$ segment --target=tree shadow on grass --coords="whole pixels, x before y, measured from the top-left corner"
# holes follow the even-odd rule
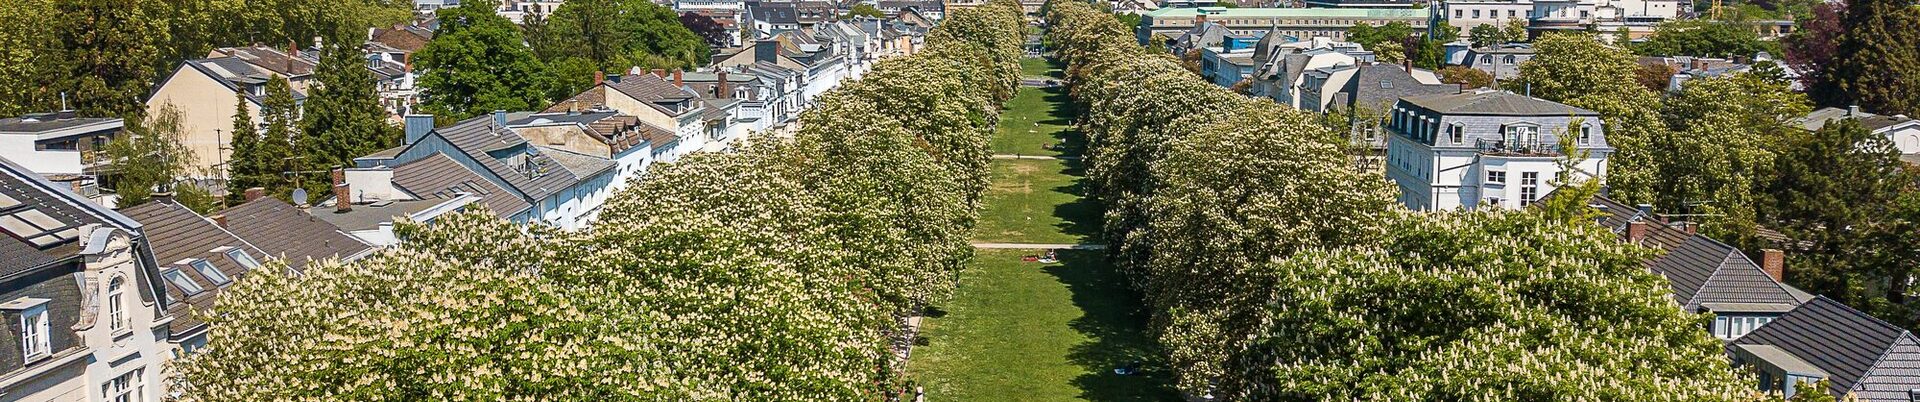
[[[1084,135],[1073,127],[1073,118],[1079,114],[1078,106],[1071,99],[1064,88],[1041,88],[1044,92],[1043,100],[1054,107],[1047,114],[1047,119],[1037,123],[1067,127],[1051,134],[1056,141],[1057,151],[1064,156],[1080,156],[1086,142]]]
[[[1065,185],[1053,188],[1052,191],[1073,195],[1077,197],[1072,201],[1054,206],[1054,215],[1062,220],[1056,225],[1056,229],[1062,233],[1079,238],[1081,242],[1095,238],[1099,231],[1102,217],[1099,207],[1086,191],[1086,182],[1084,168],[1080,160],[1062,160],[1064,167],[1060,173],[1073,178]]]
[[[1091,341],[1073,347],[1069,352],[1068,360],[1086,371],[1073,381],[1081,391],[1080,397],[1094,401],[1161,401],[1178,399],[1167,373],[1157,361],[1160,354],[1146,332],[1146,316],[1140,309],[1140,298],[1127,285],[1122,274],[1105,261],[1100,251],[1060,251],[1061,264],[1047,267],[1045,271],[1069,287],[1074,305],[1085,314],[1070,324],[1073,329],[1087,336]],[[1142,373],[1126,375],[1115,374],[1113,370],[1130,362],[1141,362]]]

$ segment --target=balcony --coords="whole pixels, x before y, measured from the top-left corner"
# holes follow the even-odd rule
[[[1557,144],[1539,141],[1538,139],[1526,140],[1520,140],[1508,139],[1504,140],[1480,139],[1476,141],[1476,147],[1481,154],[1497,156],[1540,157],[1557,157],[1562,155]]]

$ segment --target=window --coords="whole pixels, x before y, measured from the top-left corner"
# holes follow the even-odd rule
[[[196,259],[189,264],[199,273],[210,281],[215,286],[220,286],[231,282],[231,279],[212,265],[207,260]]]
[[[1489,170],[1487,173],[1487,177],[1486,182],[1492,184],[1504,184],[1506,181],[1506,172],[1498,170]]]
[[[1512,65],[1516,63],[1516,56],[1510,55],[1504,57],[1503,64],[1508,65]]]
[[[227,257],[243,267],[250,270],[260,267],[260,263],[248,254],[243,249],[235,248],[225,252]]]
[[[126,402],[141,401],[144,392],[142,380],[143,369],[135,369],[112,379],[103,385],[103,395],[106,401],[113,402]]]
[[[49,330],[50,326],[45,305],[43,304],[23,311],[20,318],[21,340],[25,361],[30,362],[47,357],[50,353]]]
[[[1581,145],[1591,145],[1591,126],[1586,125],[1582,125],[1579,129],[1578,143]]]
[[[1713,333],[1720,338],[1729,340],[1739,338],[1772,321],[1773,317],[1735,316],[1720,316],[1715,318]]]
[[[1514,10],[1509,9],[1508,11],[1507,9],[1507,17],[1510,19],[1516,18],[1516,11]]]
[[[1473,18],[1477,19],[1481,18],[1481,10],[1473,10]]]
[[[1453,124],[1448,127],[1448,131],[1451,142],[1455,144],[1459,144],[1464,142],[1464,127],[1460,124]]]
[[[1381,89],[1393,89],[1392,81],[1383,80],[1378,82]]]
[[[189,278],[182,272],[177,269],[172,269],[163,274],[164,277],[184,294],[190,296],[200,293],[205,290],[200,285]]]
[[[1463,19],[1464,17],[1464,10],[1461,10],[1458,9],[1454,10],[1454,18],[1459,19]]]
[[[1490,55],[1483,55],[1480,59],[1482,64],[1492,64],[1493,62],[1493,57]]]
[[[1522,206],[1527,206],[1537,200],[1539,191],[1538,187],[1539,183],[1538,172],[1521,172],[1521,187],[1520,202]]]
[[[124,303],[124,287],[125,279],[121,277],[115,277],[109,282],[107,293],[107,304],[111,330],[117,333],[128,328],[128,324],[125,312]]]
[[[1528,125],[1510,125],[1504,127],[1505,137],[1511,147],[1533,142],[1536,138],[1536,134],[1535,127]]]

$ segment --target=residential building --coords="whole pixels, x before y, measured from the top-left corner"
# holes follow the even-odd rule
[[[1784,252],[1773,249],[1761,250],[1759,261],[1750,258],[1739,249],[1695,232],[1697,225],[1655,214],[1650,205],[1629,206],[1602,195],[1597,195],[1587,204],[1601,212],[1598,222],[1628,242],[1658,249],[1660,254],[1646,262],[1649,269],[1667,279],[1675,302],[1687,313],[1712,313],[1715,319],[1705,328],[1718,339],[1730,342],[1766,325],[1815,296],[1784,283]]]
[[[94,174],[104,160],[102,154],[107,144],[125,128],[124,120],[117,118],[80,118],[72,110],[50,113],[38,113],[0,119],[0,156],[19,164],[34,172],[45,176]]]
[[[1371,63],[1345,64],[1308,70],[1301,76],[1300,95],[1300,109],[1317,113],[1341,112],[1348,120],[1350,143],[1363,146],[1377,154],[1386,148],[1386,134],[1380,130],[1380,120],[1399,98],[1411,96],[1459,93],[1459,86],[1441,82],[1437,74],[1428,70],[1414,68],[1407,64],[1399,65]],[[1378,158],[1368,158],[1363,161],[1378,162]]]
[[[655,70],[650,74],[636,70],[632,74],[598,77],[596,85],[578,95],[557,103],[543,112],[548,113],[561,113],[573,111],[608,110],[635,117],[648,125],[676,133],[672,137],[649,139],[655,147],[671,147],[655,153],[657,158],[667,162],[703,147],[711,139],[707,104],[701,101],[698,93],[684,87],[684,71]]]
[[[1308,7],[1317,8],[1384,8],[1407,9],[1413,8],[1417,5],[1426,5],[1426,1],[1408,0],[1304,0],[1304,4]]]
[[[523,23],[528,16],[548,16],[555,12],[564,1],[560,0],[505,0],[500,3],[496,13],[517,24]]]
[[[1154,36],[1174,37],[1208,22],[1219,24],[1233,35],[1254,36],[1276,28],[1283,35],[1297,38],[1326,37],[1338,40],[1345,40],[1348,28],[1361,23],[1379,26],[1394,22],[1401,22],[1410,25],[1416,33],[1425,33],[1429,20],[1428,11],[1418,9],[1356,8],[1238,8],[1201,7],[1197,8],[1162,8],[1142,15],[1141,26],[1136,29],[1136,39],[1145,44]]]
[[[163,308],[172,301],[161,286],[161,276],[141,223],[90,202],[19,165],[0,157],[0,230],[8,234],[0,237],[0,271],[0,317],[8,324],[0,327],[0,398],[11,401],[162,401],[164,396],[165,362],[173,352],[166,341],[173,318]]]
[[[1249,48],[1227,51],[1223,51],[1221,47],[1211,47],[1201,49],[1201,76],[1216,84],[1226,88],[1233,88],[1242,81],[1252,78],[1257,64],[1254,60],[1254,49]]]
[[[876,8],[889,15],[897,15],[903,11],[912,11],[916,14],[930,20],[938,20],[944,17],[944,3],[937,0],[880,0],[875,2]]]
[[[1387,140],[1387,175],[1401,190],[1399,201],[1414,210],[1472,209],[1482,206],[1511,209],[1523,208],[1553,191],[1561,162],[1573,151],[1559,148],[1562,136],[1574,136],[1572,144],[1588,156],[1575,162],[1576,171],[1567,173],[1575,180],[1589,180],[1605,177],[1606,162],[1613,149],[1608,145],[1600,116],[1596,112],[1503,91],[1479,90],[1454,94],[1412,96],[1401,99],[1389,113],[1391,135]]]
[[[1737,366],[1751,368],[1758,390],[1778,392],[1790,397],[1802,392],[1825,392],[1845,400],[1868,402],[1912,401],[1920,387],[1920,376],[1914,375],[1914,367],[1920,366],[1920,342],[1911,331],[1883,321],[1823,296],[1812,299],[1727,345],[1727,351]],[[1814,386],[1821,379],[1829,380],[1827,389],[1819,389]]]
[[[802,32],[788,32],[757,42],[751,47],[717,55],[713,64],[714,68],[740,68],[749,64],[768,63],[801,73],[800,100],[804,103],[838,86],[850,73],[842,45]]]
[[[295,102],[303,102],[306,96],[307,79],[311,76],[313,63],[265,48],[245,52],[216,50],[210,58],[188,60],[160,82],[146,101],[149,116],[170,105],[180,113],[182,133],[181,143],[195,156],[195,162],[188,167],[189,177],[218,180],[226,176],[226,162],[230,161],[233,123],[240,102],[246,103],[246,113],[257,129],[265,123],[258,114],[266,97],[265,86],[271,77],[289,78]]]
[[[1856,121],[1864,128],[1877,135],[1885,136],[1899,151],[1902,155],[1920,155],[1920,122],[1903,115],[1895,115],[1889,116],[1863,112],[1857,105],[1844,109],[1828,107],[1816,110],[1796,121],[1807,130],[1818,130],[1837,120],[1848,119]]]
[[[1314,69],[1373,62],[1373,53],[1361,49],[1357,44],[1330,41],[1323,38],[1308,41],[1288,43],[1272,46],[1262,45],[1255,51],[1254,60],[1260,63],[1253,93],[1273,98],[1278,102],[1297,108],[1302,106],[1301,88],[1304,82],[1305,73]],[[1262,53],[1265,49],[1273,49]]]
[[[1174,37],[1167,45],[1168,50],[1177,57],[1183,57],[1189,53],[1197,51],[1204,48],[1221,46],[1231,33],[1221,24],[1208,22],[1202,22]]]
[[[1530,0],[1449,0],[1441,3],[1441,12],[1449,24],[1460,29],[1463,34],[1482,25],[1492,25],[1503,28],[1512,20],[1518,20],[1525,24],[1533,18],[1534,1]]]
[[[1520,66],[1534,57],[1535,51],[1530,44],[1504,44],[1495,46],[1482,48],[1471,48],[1467,50],[1462,60],[1464,66],[1485,72],[1492,76],[1497,81],[1511,80],[1519,77]]]
[[[497,218],[524,222],[531,213],[531,205],[517,193],[499,185],[446,154],[433,154],[409,162],[379,166],[376,161],[389,160],[403,150],[403,146],[392,150],[392,155],[373,155],[358,163],[371,166],[343,170],[342,184],[347,185],[350,201],[344,210],[336,199],[332,208],[309,210],[309,214],[334,226],[358,240],[374,246],[391,246],[400,241],[393,231],[395,222],[402,218],[427,224],[448,213],[484,208]]]

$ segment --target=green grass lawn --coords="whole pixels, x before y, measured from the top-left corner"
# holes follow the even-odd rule
[[[1063,88],[1045,88],[1021,87],[1002,112],[997,134],[992,143],[992,152],[997,154],[1038,155],[1050,156],[1077,155],[1084,144],[1083,136],[1071,128],[1071,121],[1077,111]]]
[[[982,213],[975,230],[974,241],[979,242],[1029,243],[1078,243],[1092,240],[1098,229],[1099,213],[1093,201],[1082,198],[1084,190],[1078,161],[1058,160],[994,160],[992,166],[992,183],[987,192]]]
[[[1156,355],[1143,328],[1144,318],[1137,312],[1137,296],[1129,292],[1119,273],[1112,271],[1098,251],[1061,251],[1062,263],[1046,265],[1020,261],[1021,256],[1038,254],[1033,250],[980,250],[969,270],[963,272],[957,298],[945,306],[944,312],[926,317],[922,334],[925,344],[916,348],[908,369],[933,401],[1056,401],[1060,400],[1145,401],[1173,400],[1164,372],[1148,362],[1145,375],[1119,376],[1110,370],[1131,361],[1149,361]]]
[[[1032,77],[1061,78],[1065,76],[1062,70],[1064,66],[1057,62],[1052,60],[1040,58],[1022,58],[1020,61],[1022,76]]]

